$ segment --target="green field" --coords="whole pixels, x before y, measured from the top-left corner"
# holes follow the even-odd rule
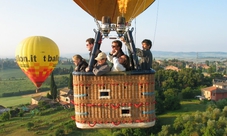
[[[190,114],[197,111],[205,111],[206,109],[206,105],[202,104],[199,103],[202,101],[196,100],[190,100],[186,101],[181,101],[181,107],[182,105],[181,109],[174,111],[169,111],[168,113],[161,115],[158,116],[158,117],[160,120],[161,124],[173,124],[174,121],[177,116],[184,114]]]
[[[112,129],[106,129],[84,130],[78,129],[75,124],[70,117],[74,115],[75,111],[72,109],[68,110],[56,111],[44,116],[40,116],[36,115],[33,117],[31,113],[27,113],[24,117],[15,117],[6,122],[0,121],[0,136],[6,136],[25,135],[36,136],[40,135],[41,136],[45,135],[49,136],[54,135],[55,131],[59,129],[63,129],[68,136],[82,135],[85,136],[95,135],[102,136],[107,136],[107,135],[111,136]],[[0,94],[7,92],[14,92],[26,90],[35,90],[36,89],[34,85],[20,69],[15,69],[13,70],[4,70],[0,71]],[[192,100],[188,101],[182,101],[181,104],[182,106],[180,110],[172,111],[162,115],[158,115],[157,117],[162,125],[172,124],[177,116],[184,114],[188,114],[192,113],[196,111],[205,111],[205,104],[200,104],[200,100]],[[0,97],[0,105],[7,107],[13,107],[17,105],[27,104],[31,102],[32,94],[24,96],[4,97]],[[34,123],[34,126],[29,130],[27,126],[28,121]],[[73,130],[69,130],[65,127],[70,123],[73,124]],[[48,87],[49,80],[48,83],[44,83],[42,87]],[[63,76],[69,76],[67,75],[55,75],[56,78]],[[64,67],[70,67],[70,65]]]
[[[31,102],[31,97],[24,97],[20,96],[16,96],[14,97],[4,97],[0,98],[0,105],[3,105],[5,107],[10,107],[23,104],[27,104]]]
[[[63,110],[55,112],[53,112],[49,115],[41,116],[35,115],[33,118],[30,113],[26,114],[25,117],[19,118],[21,117],[16,117],[9,120],[11,121],[4,122],[0,122],[0,135],[8,136],[12,136],[20,134],[21,135],[28,135],[32,136],[45,135],[49,136],[54,134],[57,129],[62,129],[66,132],[68,136],[73,136],[78,135],[89,136],[93,135],[96,136],[111,136],[112,129],[107,129],[83,130],[76,128],[76,126],[70,117],[74,115],[74,111],[75,110],[71,109],[69,110]],[[182,104],[182,109],[176,111],[165,113],[167,114],[159,115],[158,118],[162,125],[169,124],[173,124],[175,118],[179,115],[185,114],[189,114],[198,110],[199,111],[204,111],[205,109],[205,105],[201,104],[199,100],[194,100],[192,101],[183,101]],[[67,131],[66,124],[70,122],[73,124],[73,131]],[[34,123],[34,127],[32,127],[29,131],[26,125],[29,121],[30,122]],[[15,102],[22,101],[26,101],[27,97],[21,97],[21,99],[15,99]]]
[[[27,76],[23,73],[21,69],[7,69],[5,70],[0,70],[0,78],[3,80],[7,80],[16,78],[20,79],[27,78]]]
[[[74,111],[72,110],[63,110],[45,116],[41,116],[35,115],[33,118],[32,114],[25,114],[25,116],[23,117],[15,117],[6,122],[0,122],[0,135],[9,136],[21,135],[19,136],[26,135],[32,136],[41,135],[54,135],[54,133],[57,129],[62,128],[64,129],[64,125],[68,123],[68,122],[72,122],[71,118],[70,118],[74,113]],[[30,129],[28,129],[27,124],[29,121],[35,125]]]
[[[3,93],[17,92],[29,91],[29,90],[33,93],[35,93],[36,89],[35,85],[31,82],[29,78],[19,69],[8,69],[6,70],[0,70],[0,97],[1,97]],[[42,88],[49,88],[50,78],[50,76],[49,76],[44,83],[43,83],[41,87],[41,92],[42,90]],[[70,69],[71,65],[60,65],[60,64],[56,66],[58,67]],[[56,80],[59,78],[63,77],[61,76],[68,76],[66,77],[70,76],[68,74],[66,75],[56,75],[54,76]]]
[[[24,79],[22,78],[27,78],[27,77],[22,71],[19,67],[18,69],[12,69],[0,70],[0,79],[2,80],[6,80],[14,78],[18,79],[17,78],[21,79],[20,78]],[[55,67],[58,68],[67,68],[68,70],[71,66],[75,66],[73,64],[71,65],[63,65],[59,64]]]

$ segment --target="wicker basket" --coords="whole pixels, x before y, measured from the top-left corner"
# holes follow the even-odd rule
[[[155,124],[155,106],[154,83],[154,72],[152,69],[151,71],[133,72],[110,72],[109,74],[102,76],[95,76],[91,73],[82,74],[77,72],[73,72],[74,97],[75,113],[75,117],[74,117],[77,127],[82,129],[99,128],[127,128],[150,127]]]

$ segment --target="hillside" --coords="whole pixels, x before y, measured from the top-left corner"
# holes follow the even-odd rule
[[[175,52],[159,51],[152,51],[153,55],[154,58],[159,59],[186,59],[194,61],[197,59],[198,56],[198,61],[210,60],[214,59],[214,60],[218,59],[220,60],[227,59],[227,52]],[[71,53],[69,54],[62,54],[62,57],[70,58],[75,54]],[[88,59],[88,53],[81,53],[81,54],[84,58]]]

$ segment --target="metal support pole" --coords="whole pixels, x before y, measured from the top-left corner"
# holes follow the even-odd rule
[[[95,55],[97,51],[100,47],[101,43],[100,44],[100,40],[102,37],[102,36],[100,31],[95,31],[94,29],[95,33],[95,38],[94,45],[92,50],[91,55],[89,62],[89,67],[90,71],[92,71],[94,64]]]
[[[135,45],[132,34],[133,29],[131,30],[129,30],[125,33],[127,34],[127,38],[128,42],[127,40],[128,44],[129,42],[132,57],[133,59],[134,67],[136,70],[140,69],[139,65],[138,58],[136,55],[136,50]]]

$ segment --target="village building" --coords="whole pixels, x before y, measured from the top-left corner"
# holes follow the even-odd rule
[[[43,96],[34,96],[36,97],[32,97],[31,100],[31,105],[38,105],[40,101],[44,101],[48,103],[51,103],[53,100]]]
[[[201,94],[203,98],[204,97],[209,100],[212,100],[217,101],[221,99],[226,99],[227,97],[227,82],[215,82],[214,81],[213,86],[204,88],[201,90]]]
[[[173,70],[178,72],[180,69],[177,67],[170,65],[172,66],[169,66],[165,67],[165,70]]]
[[[59,103],[64,106],[69,108],[70,107],[74,106],[73,105],[72,103],[73,99],[73,90],[72,90],[67,87],[63,88],[59,91]]]
[[[1,113],[11,110],[8,108],[3,107],[5,106],[0,105],[0,114],[3,114]]]

